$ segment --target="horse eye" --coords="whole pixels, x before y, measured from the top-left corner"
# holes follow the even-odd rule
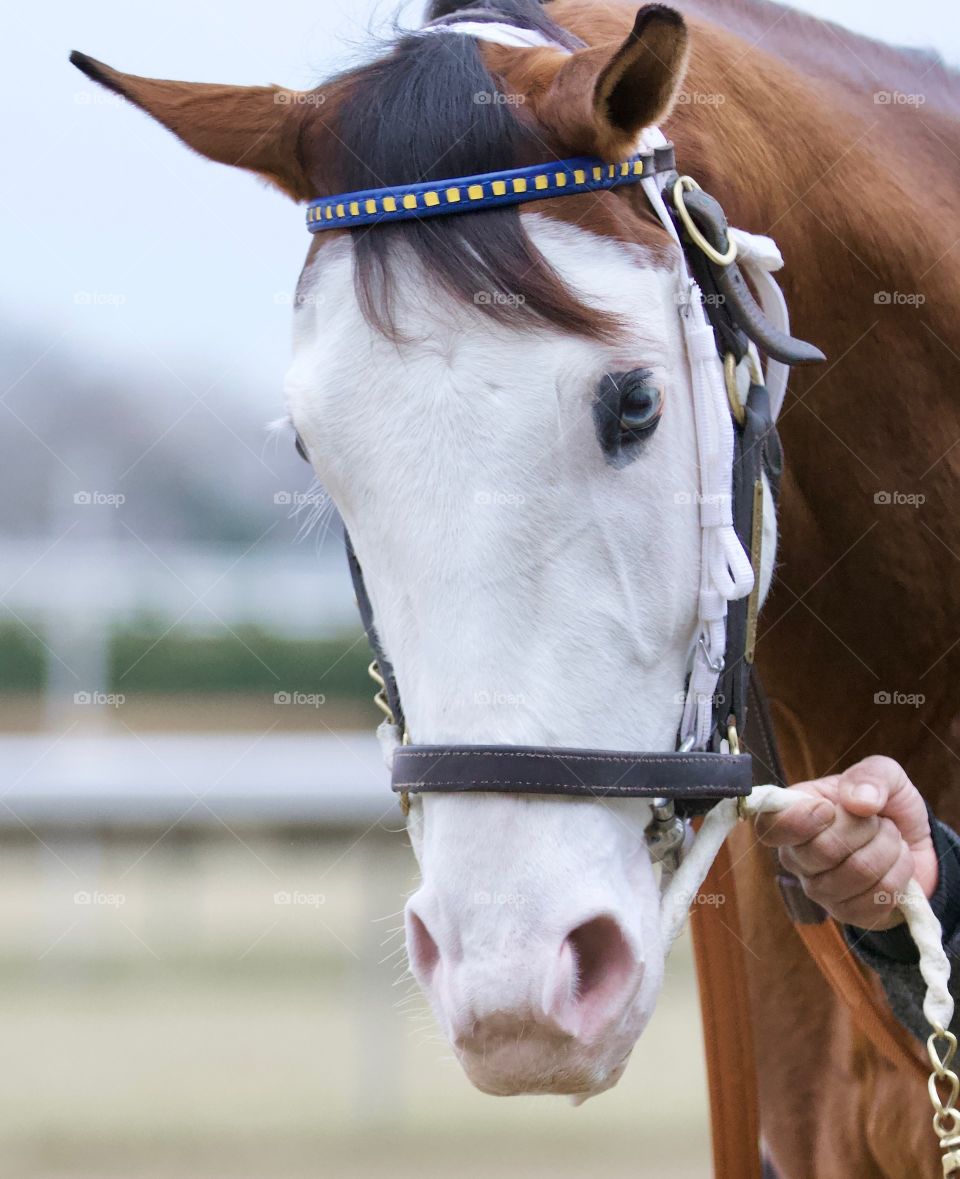
[[[310,461],[305,445],[301,437],[298,432],[295,432],[295,448],[299,456],[305,461],[309,463]]]
[[[619,422],[621,433],[628,435],[640,435],[648,433],[655,427],[661,416],[663,401],[662,389],[650,383],[650,373],[645,370],[634,370],[629,373],[610,375],[617,383],[620,397],[619,406]]]
[[[648,369],[640,368],[628,371],[607,373],[603,376],[596,391],[594,403],[594,419],[598,438],[607,461],[618,468],[637,458],[655,429],[661,416],[663,400],[662,390],[653,381],[653,372]]]

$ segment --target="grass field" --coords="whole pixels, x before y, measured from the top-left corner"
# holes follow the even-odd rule
[[[0,1174],[18,1179],[298,1179],[316,1176],[406,1179],[453,1174],[485,1179],[572,1178],[588,1171],[610,1179],[701,1179],[709,1173],[703,1066],[689,948],[683,942],[674,953],[660,1010],[618,1088],[576,1109],[556,1098],[494,1099],[472,1090],[401,974],[395,930],[402,900],[413,879],[412,857],[402,836],[378,832],[354,844],[325,840],[270,841],[243,833],[195,843],[172,832],[162,839],[91,844],[8,842],[0,850],[0,1034],[4,1064],[0,1074]]]

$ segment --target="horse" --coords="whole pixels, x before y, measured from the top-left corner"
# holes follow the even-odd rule
[[[950,297],[960,275],[954,216],[960,142],[957,78],[932,57],[885,47],[763,0],[719,0],[672,7],[583,0],[433,0],[427,19],[491,21],[533,34],[518,45],[455,32],[402,35],[386,55],[308,91],[165,81],[124,74],[79,53],[71,60],[91,78],[133,102],[207,158],[257,173],[296,201],[583,156],[622,160],[654,124],[668,130],[685,169],[721,199],[732,224],[775,236],[787,261],[783,284],[795,323],[832,358],[822,371],[795,370],[780,421],[786,456],[776,527],[767,480],[758,595],[764,604],[757,651],[788,778],[813,777],[877,749],[901,761],[943,819],[955,823],[959,720],[952,687],[960,670],[960,525],[949,493],[960,462],[960,347]],[[701,557],[694,409],[678,314],[686,298],[679,250],[635,187],[620,187],[444,218],[315,234],[300,277],[286,399],[297,437],[347,525],[382,651],[403,691],[405,725],[419,743],[673,750],[697,626]],[[654,816],[651,801],[524,794],[517,791],[411,795],[407,824],[422,878],[405,911],[409,964],[471,1081],[485,1092],[596,1095],[616,1083],[658,1000],[666,956],[656,871],[644,837]],[[741,829],[732,855],[747,1002],[745,1066],[755,1069],[765,1152],[782,1179],[921,1174],[934,1167],[920,1092],[877,1057],[814,964],[780,900],[770,857]]]

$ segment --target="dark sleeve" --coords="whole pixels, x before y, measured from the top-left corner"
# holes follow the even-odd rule
[[[915,1035],[925,1042],[930,1032],[922,1012],[925,989],[918,967],[919,953],[904,923],[886,931],[869,931],[851,926],[844,927],[846,939],[858,957],[878,975],[894,1014]],[[930,904],[943,929],[943,943],[951,965],[950,989],[960,1010],[960,837],[950,828],[936,819],[931,812],[930,819],[932,836],[939,863],[939,882]],[[951,1029],[960,1032],[960,1020],[955,1016]]]

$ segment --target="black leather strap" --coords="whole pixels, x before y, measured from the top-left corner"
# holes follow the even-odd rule
[[[733,512],[735,531],[746,552],[751,553],[755,500],[754,489],[767,467],[767,437],[776,431],[772,421],[769,394],[764,386],[752,384],[746,401],[744,423],[734,429]],[[747,659],[747,633],[750,597],[728,603],[725,665],[718,682],[714,747],[719,749],[719,741],[726,737],[729,717],[736,718],[739,730],[743,731],[748,711],[748,684],[752,664]],[[779,468],[768,473],[775,502],[779,487]],[[770,451],[779,456],[779,439]]]
[[[502,792],[597,797],[658,797],[666,795],[679,800],[733,797],[749,794],[752,784],[751,758],[747,755],[734,756],[705,753],[650,753],[525,746],[407,746],[397,749],[394,759],[392,789],[399,792]]]
[[[739,362],[743,354],[730,340],[749,338],[767,355],[785,364],[798,365],[824,362],[825,356],[816,346],[780,331],[766,316],[754,297],[735,260],[725,265],[718,265],[706,256],[696,243],[690,241],[685,228],[674,210],[672,191],[676,176],[667,177],[663,192],[665,202],[673,215],[689,263],[705,297],[705,308],[718,337],[718,349],[722,355],[732,350]],[[684,204],[691,219],[707,241],[720,253],[725,253],[729,243],[726,217],[720,204],[706,192],[696,189],[684,193]]]

